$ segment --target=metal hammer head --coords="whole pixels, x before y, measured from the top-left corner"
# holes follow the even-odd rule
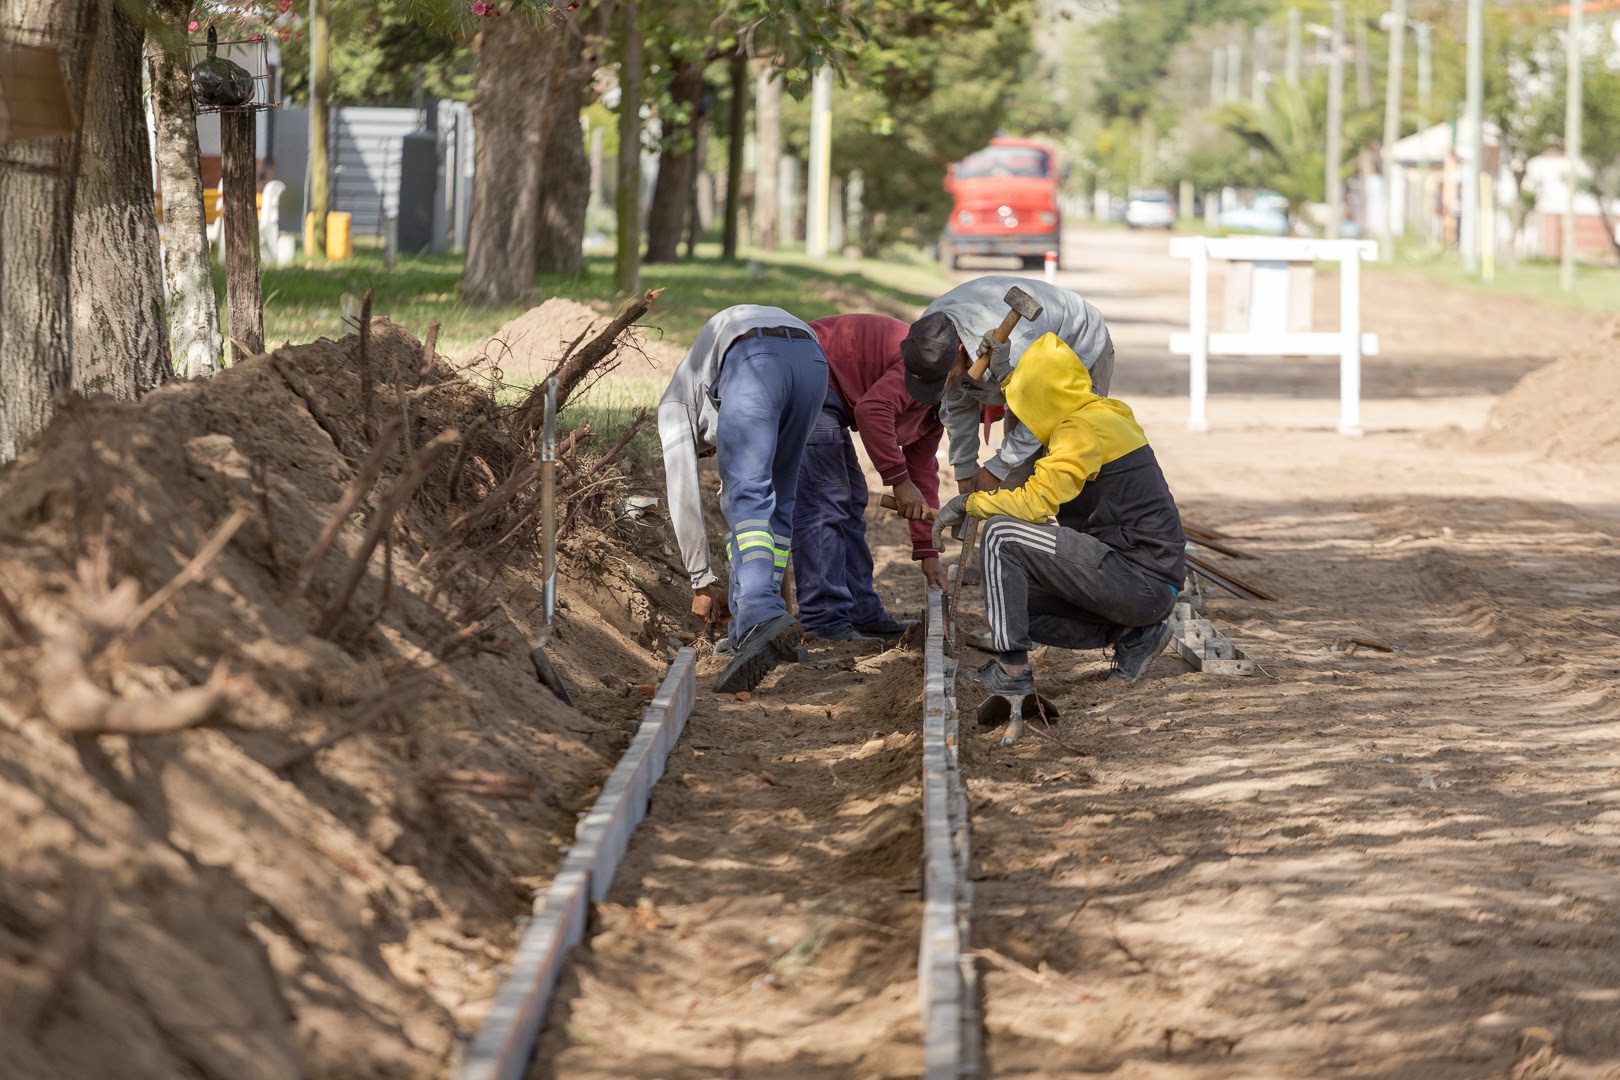
[[[1009,289],[1004,298],[1009,307],[1027,321],[1034,321],[1041,316],[1043,308],[1031,295],[1019,287],[1014,286]]]

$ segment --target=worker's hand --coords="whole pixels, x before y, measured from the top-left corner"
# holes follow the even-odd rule
[[[903,517],[909,520],[922,520],[928,517],[930,508],[920,490],[910,479],[903,479],[892,486],[892,490],[897,512]]]
[[[937,588],[949,593],[949,585],[947,576],[938,557],[930,557],[920,560],[920,567],[928,586],[932,588]]]
[[[709,584],[696,590],[691,607],[691,612],[710,626],[720,626],[727,622],[730,616],[725,590],[717,584]]]
[[[983,492],[994,491],[1000,487],[1002,481],[986,467],[981,466],[973,478],[974,490]]]
[[[980,349],[981,353],[988,351],[990,358],[987,380],[997,384],[1006,379],[1012,370],[1010,351],[1010,342],[999,341],[992,333],[987,333],[981,340]]]
[[[932,535],[932,542],[935,549],[941,549],[943,539],[953,527],[965,519],[968,494],[964,493],[954,497],[940,508],[935,519]]]

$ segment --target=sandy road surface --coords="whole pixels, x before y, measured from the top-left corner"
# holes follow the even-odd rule
[[[1620,586],[1620,467],[1582,469],[1476,450],[1465,433],[1522,373],[1590,339],[1602,320],[1395,276],[1366,276],[1366,327],[1383,335],[1384,354],[1367,362],[1364,439],[1337,436],[1334,362],[1216,361],[1211,380],[1212,434],[1186,432],[1185,366],[1164,345],[1185,312],[1185,274],[1160,233],[1071,232],[1063,281],[1103,307],[1120,350],[1115,392],[1137,408],[1190,518],[1229,531],[1256,558],[1235,568],[1281,595],[1274,605],[1215,599],[1211,613],[1266,670],[1253,680],[1203,678],[1166,655],[1134,688],[1100,683],[1101,658],[1037,654],[1038,676],[1065,712],[1054,731],[1006,750],[975,736],[964,749],[974,816],[978,944],[985,950],[989,1069],[994,1076],[1620,1076]],[[745,703],[704,692],[591,940],[567,974],[534,1074],[563,1077],[905,1077],[916,1073],[917,654],[836,647],[774,675]],[[921,598],[897,522],[873,511],[881,584],[912,615]],[[1325,651],[1351,635],[1393,643],[1396,653]],[[1333,282],[1323,281],[1317,311],[1332,318]]]
[[[1167,655],[1133,688],[1095,682],[1101,662],[1044,654],[1038,673],[1065,710],[1055,737],[1004,750],[980,740],[971,759],[981,944],[1045,975],[1033,978],[992,966],[986,978],[990,1065],[998,1076],[1620,1076],[1620,688],[1620,467],[1574,467],[1479,451],[1451,426],[1474,426],[1519,374],[1591,338],[1603,320],[1395,275],[1365,276],[1366,327],[1383,335],[1384,354],[1367,362],[1364,439],[1335,435],[1335,362],[1214,361],[1208,436],[1185,431],[1184,364],[1167,355],[1165,337],[1185,315],[1185,275],[1160,234],[1072,233],[1063,281],[1102,306],[1120,347],[1115,389],[1143,418],[1188,517],[1230,531],[1256,559],[1232,567],[1282,596],[1275,605],[1217,599],[1212,613],[1267,672],[1249,681],[1196,676]],[[1396,644],[1398,653],[1324,651],[1330,641],[1357,635]],[[1331,318],[1331,281],[1317,297]]]

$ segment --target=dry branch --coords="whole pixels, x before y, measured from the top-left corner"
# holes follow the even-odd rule
[[[81,627],[51,635],[45,642],[35,666],[41,709],[50,720],[66,732],[84,735],[146,735],[170,733],[196,726],[210,720],[219,706],[239,692],[247,680],[231,677],[224,662],[218,663],[205,684],[154,697],[131,700],[120,699],[94,682],[87,669],[88,636]]]
[[[204,542],[190,561],[166,584],[155,593],[132,614],[122,630],[124,634],[131,633],[173,597],[178,591],[199,578],[206,567],[221,551],[249,516],[248,511],[238,508],[228,515]]]
[[[1187,563],[1202,574],[1228,590],[1246,598],[1273,601],[1277,599],[1274,595],[1256,586],[1250,584],[1223,570],[1217,570],[1208,563],[1198,557],[1188,554],[1186,558]]]
[[[655,288],[627,302],[599,333],[577,350],[571,347],[553,373],[557,381],[557,409],[561,410],[576,387],[606,358],[617,349],[619,336],[645,314],[663,290]],[[532,389],[521,410],[529,429],[537,429],[541,424],[544,408],[545,380],[540,380]]]
[[[27,645],[37,644],[39,640],[38,632],[26,619],[6,594],[3,588],[0,588],[0,618],[22,644]]]
[[[346,572],[337,591],[328,605],[315,631],[317,636],[330,638],[364,575],[371,556],[385,531],[392,527],[395,516],[426,476],[428,471],[441,455],[460,438],[459,432],[452,428],[441,432],[425,445],[394,483],[371,518],[367,531]]]
[[[271,353],[270,358],[271,365],[291,392],[300,399],[316,423],[329,437],[340,454],[346,458],[350,456],[336,425],[320,406],[314,396],[296,380],[289,369],[282,361],[278,353]]]
[[[422,357],[418,373],[418,384],[424,382],[431,376],[437,357],[436,345],[440,327],[440,322],[436,319],[430,323],[423,345]]]
[[[390,426],[384,430],[384,437],[378,440],[359,472],[353,478],[326,522],[315,543],[300,563],[294,589],[294,595],[303,595],[308,589],[315,569],[335,540],[342,526],[357,506],[379,474],[388,454],[392,431]]]
[[[358,360],[360,372],[363,424],[363,434],[368,441],[376,442],[375,405],[375,392],[373,375],[368,357],[373,290],[368,287],[362,299],[358,336]]]
[[[650,410],[642,408],[627,429],[621,436],[606,452],[598,463],[598,468],[604,467],[614,461],[617,456],[635,437],[651,416]]]

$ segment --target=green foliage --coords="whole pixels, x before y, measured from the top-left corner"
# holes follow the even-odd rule
[[[1119,0],[1116,12],[1096,28],[1094,58],[1101,58],[1105,74],[1095,82],[1094,105],[1106,120],[1118,117],[1138,118],[1158,107],[1160,85],[1170,70],[1174,51],[1197,25],[1252,21],[1271,6],[1260,0]]]
[[[435,16],[431,10],[399,0],[341,0],[331,4],[333,100],[342,105],[411,105],[420,68],[424,93],[431,98],[471,100],[474,83],[475,61],[468,36],[458,24]],[[307,34],[299,34],[282,44],[284,101],[304,104],[308,93],[309,55]]]
[[[1221,126],[1261,153],[1261,176],[1265,185],[1281,194],[1288,202],[1290,214],[1296,217],[1305,203],[1324,200],[1327,73],[1320,72],[1296,86],[1281,82],[1271,85],[1263,107],[1258,109],[1248,102],[1230,102],[1217,114]],[[1382,115],[1376,108],[1356,109],[1346,103],[1341,147],[1346,164],[1381,133]]]
[[[846,81],[835,91],[832,156],[834,171],[843,176],[861,172],[867,218],[863,241],[871,251],[897,243],[930,244],[938,237],[951,204],[943,185],[947,165],[986,145],[992,135],[1012,128],[1010,117],[1018,103],[1040,99],[1031,89],[1033,0],[879,0],[866,6],[865,26],[872,36],[846,58]],[[782,111],[784,144],[803,156],[808,140],[808,109],[787,103]],[[1025,108],[1024,117],[1039,116]]]
[[[1257,161],[1244,141],[1229,131],[1221,130],[1196,143],[1166,171],[1165,180],[1190,181],[1196,190],[1207,192],[1225,187],[1252,188],[1267,186],[1268,173],[1263,161]]]

